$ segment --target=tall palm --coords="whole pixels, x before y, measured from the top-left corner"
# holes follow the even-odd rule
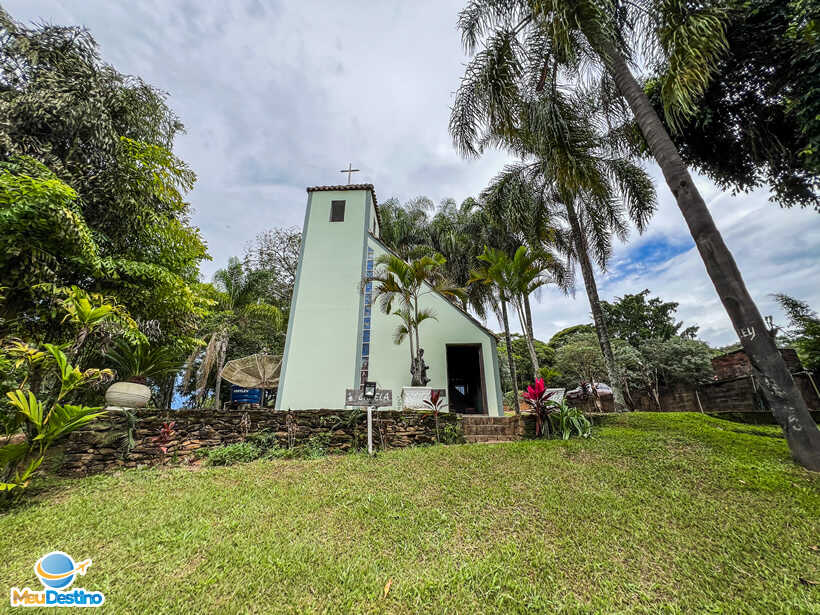
[[[512,343],[507,306],[511,299],[507,286],[506,263],[509,257],[501,250],[485,246],[484,251],[479,258],[482,262],[479,266],[472,271],[468,288],[479,285],[485,287],[494,288],[497,293],[501,310],[501,317],[504,330],[507,357],[515,400],[514,407],[515,414],[520,414],[520,409],[518,401],[519,389],[516,367],[512,350]]]
[[[551,254],[554,248],[560,248],[561,239],[559,229],[555,228],[549,213],[533,200],[520,200],[513,206],[498,201],[497,194],[484,190],[481,195],[477,229],[472,232],[472,243],[496,250],[492,258],[512,257],[520,246],[526,245],[536,252],[548,254],[551,273],[558,286],[566,290],[572,278],[571,267],[564,266]],[[473,271],[472,281],[484,280],[480,287],[494,289],[498,296],[492,307],[504,327],[505,342],[508,349],[508,359],[514,392],[518,392],[518,376],[511,350],[512,344],[507,307],[513,305],[511,296],[499,285],[500,279],[487,279],[487,274],[492,272],[485,263]],[[530,297],[526,295],[522,299],[528,334],[533,337]],[[477,285],[470,284],[468,292]]]
[[[263,324],[277,331],[281,331],[284,319],[281,311],[275,306],[266,303],[261,299],[266,291],[267,272],[258,270],[248,269],[236,258],[230,258],[227,268],[218,270],[214,275],[214,285],[217,292],[216,298],[217,308],[206,321],[206,332],[204,338],[207,342],[205,348],[198,348],[189,356],[182,387],[186,389],[199,359],[198,369],[196,371],[196,403],[200,404],[205,392],[211,375],[215,374],[214,398],[218,407],[221,393],[221,376],[228,353],[231,331],[246,326],[252,322]]]
[[[562,236],[559,229],[554,225],[550,212],[544,209],[535,200],[526,198],[523,194],[514,195],[506,194],[502,197],[513,199],[514,203],[500,202],[501,195],[493,191],[485,189],[480,196],[482,212],[481,224],[482,225],[481,244],[500,249],[512,256],[518,247],[525,244],[535,251],[551,253],[556,248],[561,249]],[[570,281],[568,268],[553,267],[553,273],[559,286],[566,289]],[[523,298],[527,329],[532,337],[533,329],[530,296]]]
[[[563,248],[570,260],[580,265],[616,408],[620,410],[625,407],[607,327],[600,304],[590,253],[602,269],[606,268],[612,250],[612,236],[626,240],[629,219],[642,231],[656,207],[654,186],[644,170],[620,156],[610,137],[599,133],[591,121],[588,108],[576,98],[556,92],[551,98],[541,97],[519,103],[515,132],[495,137],[496,141],[527,160],[506,167],[481,196],[496,210],[515,212],[522,208],[525,214],[532,210],[544,212],[552,220],[563,220],[569,227],[567,232],[554,234],[553,243]]]
[[[470,197],[458,205],[451,199],[444,200],[428,226],[428,240],[433,250],[446,258],[442,274],[453,284],[464,289],[463,309],[471,308],[481,319],[486,318],[488,308],[492,309],[495,304],[492,288],[484,285],[470,285],[471,272],[483,246],[482,239],[489,231],[486,216],[478,201]]]
[[[436,318],[433,311],[420,305],[424,296],[435,293],[460,299],[464,296],[464,291],[446,280],[441,273],[446,260],[439,254],[419,258],[408,262],[392,254],[383,254],[376,259],[374,274],[364,278],[363,284],[374,283],[374,299],[379,300],[381,309],[386,313],[398,316],[402,321],[394,336],[394,341],[398,344],[409,338],[411,359],[410,368],[411,386],[423,386],[427,384],[423,359],[423,350],[420,345],[419,326],[426,320]]]
[[[623,110],[623,99],[677,202],[717,292],[753,366],[762,375],[759,392],[782,427],[794,458],[807,468],[820,471],[820,433],[749,292],[735,262],[675,146],[629,66],[639,54],[648,64],[660,64],[669,69],[661,89],[666,115],[672,126],[694,109],[726,44],[724,33],[725,8],[718,3],[692,3],[673,0],[471,0],[458,19],[463,42],[469,53],[475,53],[481,41],[485,45],[469,64],[451,115],[451,130],[457,145],[465,154],[477,154],[487,133],[504,135],[515,131],[515,111],[525,90],[530,92],[557,91],[559,76],[577,83],[596,69],[602,94],[601,110],[606,112]]]
[[[402,258],[406,260],[428,256],[434,253],[430,246],[429,235],[430,213],[435,209],[435,205],[429,198],[421,196],[410,200],[403,205],[395,198],[389,199],[380,204],[380,239],[388,245]]]
[[[472,281],[482,281],[496,284],[506,297],[510,298],[517,312],[530,356],[534,374],[539,374],[540,366],[535,349],[533,336],[527,326],[527,320],[524,304],[525,299],[541,287],[556,282],[556,277],[551,273],[558,265],[550,253],[531,250],[524,246],[520,246],[511,258],[501,250],[486,247],[479,259],[484,265],[474,272]],[[507,351],[511,353],[511,345]]]

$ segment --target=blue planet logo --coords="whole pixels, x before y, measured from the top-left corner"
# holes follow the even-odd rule
[[[73,559],[65,553],[60,551],[55,551],[45,555],[38,560],[34,567],[35,573],[44,587],[61,590],[67,589],[73,582],[77,574],[85,575],[87,567],[91,565],[92,560],[88,559],[76,564]]]

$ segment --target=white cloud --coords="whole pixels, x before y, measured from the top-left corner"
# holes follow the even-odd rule
[[[362,170],[356,179],[374,183],[380,198],[427,195],[437,202],[448,196],[459,200],[478,193],[507,160],[503,154],[491,153],[476,161],[461,160],[452,148],[447,131],[450,104],[465,62],[454,23],[464,0],[414,2],[323,2],[217,1],[7,0],[3,5],[17,20],[86,25],[100,44],[102,56],[120,71],[135,74],[170,94],[170,103],[183,120],[188,132],[178,140],[176,151],[200,176],[190,199],[195,209],[194,222],[201,228],[215,260],[202,268],[207,278],[265,227],[301,224],[306,200],[304,186],[342,182],[339,170],[351,162]],[[820,244],[820,217],[809,211],[784,211],[767,203],[763,192],[732,198],[704,179],[697,180],[762,312],[780,315],[767,293],[788,292],[820,306],[818,251]],[[680,301],[680,317],[701,325],[704,338],[714,343],[729,343],[734,335],[694,248],[663,262],[636,268],[633,254],[648,242],[668,242],[682,247],[691,240],[668,190],[659,182],[661,206],[647,234],[616,250],[610,276],[599,276],[601,296],[605,299],[646,288],[668,300]],[[574,300],[549,289],[535,308],[535,326],[543,339],[564,326],[590,320],[581,281]]]

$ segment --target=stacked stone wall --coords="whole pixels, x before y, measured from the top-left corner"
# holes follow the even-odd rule
[[[273,434],[279,447],[292,447],[306,444],[317,437],[330,452],[343,452],[365,447],[367,433],[366,412],[362,410],[307,410],[280,412],[265,410],[232,411],[204,409],[175,411],[137,410],[135,423],[130,429],[127,417],[121,412],[111,411],[107,417],[71,434],[65,443],[60,472],[67,475],[85,475],[116,468],[130,468],[158,463],[163,458],[181,461],[192,458],[197,450],[243,441],[249,434],[265,431]],[[434,443],[436,439],[435,418],[431,412],[413,411],[375,411],[373,442],[377,449],[395,448]],[[439,431],[457,439],[462,432],[459,415],[442,412],[439,416]],[[164,423],[174,422],[171,439],[167,442],[157,441]],[[129,430],[134,441],[131,447],[125,445]],[[167,448],[164,455],[160,446]]]

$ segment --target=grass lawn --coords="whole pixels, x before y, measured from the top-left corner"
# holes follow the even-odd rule
[[[81,479],[54,481],[27,503],[0,516],[2,609],[8,609],[8,590],[14,585],[41,589],[32,569],[35,559],[55,548],[95,562],[74,585],[105,592],[107,613],[501,613],[820,613],[820,586],[803,583],[820,580],[820,478],[794,466],[777,428],[740,425],[695,414],[636,413],[613,417],[607,425],[595,429],[592,440],[534,441],[496,445],[443,446],[392,451],[371,459],[357,454],[310,461],[261,461],[225,468],[136,470]]]

